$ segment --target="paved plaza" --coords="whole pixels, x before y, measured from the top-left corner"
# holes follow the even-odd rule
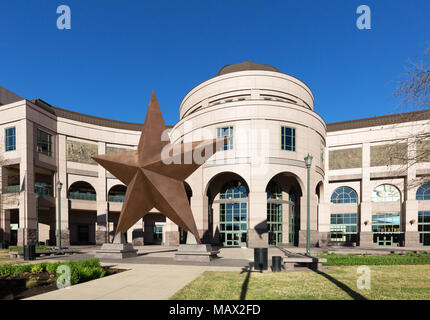
[[[173,260],[177,247],[157,246],[143,246],[138,248],[138,257],[119,260],[109,260],[101,259],[101,265],[127,270],[114,275],[80,284],[71,287],[50,292],[29,298],[31,300],[123,300],[162,300],[167,299],[190,282],[206,271],[233,271],[240,272],[253,262],[253,249],[245,248],[221,248],[219,258],[209,262],[182,262]],[[430,251],[430,249],[424,250],[419,248],[311,248],[311,254],[316,255],[321,252],[352,253],[386,254],[394,251],[398,252],[411,251]],[[33,262],[51,261],[78,260],[92,258],[99,247],[95,246],[80,247],[81,253],[67,256],[54,256],[39,258]],[[268,252],[270,266],[272,256],[285,256],[284,252],[273,246]],[[295,253],[304,253],[304,248],[287,248],[286,250]]]

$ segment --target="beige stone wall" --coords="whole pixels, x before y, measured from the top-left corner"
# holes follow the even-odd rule
[[[362,168],[362,148],[350,148],[348,149],[333,150],[329,151],[329,169],[332,170],[344,169],[357,168]]]

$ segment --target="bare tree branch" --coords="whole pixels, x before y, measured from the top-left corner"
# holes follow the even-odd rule
[[[430,162],[430,120],[421,121],[421,124],[412,125],[407,129],[398,124],[396,129],[399,133],[399,136],[394,143],[387,145],[384,153],[379,155],[383,157],[380,162],[384,162],[392,168],[393,175],[402,176],[406,176],[410,168],[425,162]],[[430,109],[430,42],[421,60],[417,62],[409,60],[404,79],[400,81],[398,86],[393,95],[400,100],[400,106],[417,111],[422,111]],[[430,176],[418,175],[416,179],[408,181],[408,188],[414,188],[423,183],[430,181]],[[411,122],[416,121],[416,113],[406,113],[402,115],[405,117],[404,122]]]

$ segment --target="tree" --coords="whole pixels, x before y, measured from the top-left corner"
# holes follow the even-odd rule
[[[423,56],[418,62],[408,61],[408,65],[406,68],[406,73],[399,82],[394,94],[396,98],[400,99],[400,105],[408,110],[412,110],[416,112],[409,112],[398,115],[401,119],[400,123],[409,122],[420,121],[420,124],[404,127],[399,124],[395,125],[399,137],[396,141],[388,146],[380,156],[390,160],[386,164],[395,167],[396,175],[405,175],[410,167],[420,163],[430,162],[430,44],[428,44]],[[416,178],[408,182],[407,188],[413,188],[423,183],[430,181],[430,177],[418,174]]]

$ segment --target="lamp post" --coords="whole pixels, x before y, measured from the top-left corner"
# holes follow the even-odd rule
[[[312,163],[312,156],[308,154],[304,159],[307,170],[307,229],[306,256],[310,256],[310,170]]]
[[[57,181],[57,198],[58,216],[58,225],[57,240],[58,250],[61,250],[61,195],[62,183],[59,181]]]
[[[39,194],[36,189],[36,195],[35,193],[36,201],[36,248],[39,244],[39,211]]]

